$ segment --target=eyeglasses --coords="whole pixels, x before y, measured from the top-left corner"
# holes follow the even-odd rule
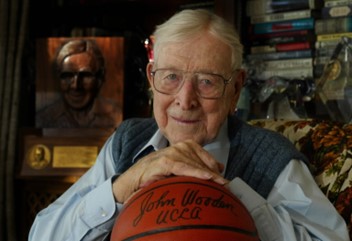
[[[232,80],[232,76],[228,79],[226,79],[222,76],[218,74],[208,73],[202,73],[198,72],[194,73],[186,72],[181,70],[169,69],[158,69],[151,72],[153,79],[153,83],[155,90],[163,94],[169,95],[173,95],[178,93],[182,87],[185,81],[185,77],[187,74],[191,74],[193,78],[197,94],[202,98],[207,99],[214,99],[221,98],[224,93],[226,85]]]
[[[95,79],[97,76],[97,74],[89,71],[85,71],[73,72],[65,71],[60,73],[59,77],[61,81],[66,82],[64,83],[68,85],[72,84],[75,79],[80,80],[84,83],[88,84],[95,80]]]

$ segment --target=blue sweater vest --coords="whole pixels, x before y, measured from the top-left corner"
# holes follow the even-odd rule
[[[261,128],[248,125],[247,123],[241,121],[234,117],[229,117],[228,122],[228,133],[231,145],[225,177],[230,180],[238,176],[266,199],[277,178],[289,161],[293,159],[306,160],[305,156],[298,151],[296,149],[290,141],[278,133]],[[123,122],[116,131],[113,141],[113,156],[117,173],[122,173],[132,165],[132,160],[137,153],[149,140],[156,131],[158,127],[154,119],[150,118],[148,119],[129,119]]]

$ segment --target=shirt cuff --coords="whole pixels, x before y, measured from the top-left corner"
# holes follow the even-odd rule
[[[234,178],[229,184],[229,188],[232,193],[236,195],[248,210],[253,219],[259,235],[260,239],[264,241],[276,241],[283,240],[281,229],[278,220],[275,210],[269,205],[265,199],[256,192],[247,184],[239,178]]]
[[[104,182],[100,185],[96,187],[91,191],[84,197],[84,205],[81,206],[80,213],[81,219],[91,228],[98,226],[112,218],[115,214],[118,207],[115,202],[112,189],[112,182],[111,177]]]
[[[249,212],[251,212],[257,208],[266,204],[266,200],[256,192],[247,184],[244,181],[237,177],[237,178],[233,179],[229,184],[230,191],[237,196],[246,207]]]

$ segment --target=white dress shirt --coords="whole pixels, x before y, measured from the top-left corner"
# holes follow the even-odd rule
[[[245,205],[253,217],[261,240],[266,241],[307,241],[311,240],[332,241],[346,241],[350,240],[345,222],[330,202],[319,189],[305,164],[297,160],[291,160],[280,175],[266,200],[257,193],[239,178],[232,180],[229,185],[230,189]],[[29,234],[29,241],[54,240],[76,241],[81,240],[103,240],[107,238],[114,224],[115,219],[122,205],[115,202],[112,190],[112,178],[120,173],[114,173],[115,168],[112,156],[112,138],[111,136],[102,149],[94,166],[85,174],[67,191],[57,200],[38,214]],[[208,151],[219,161],[226,165],[229,151],[229,141],[227,137],[227,125],[224,125],[215,141],[203,147]],[[157,150],[168,145],[167,140],[158,130],[145,147],[152,145]]]

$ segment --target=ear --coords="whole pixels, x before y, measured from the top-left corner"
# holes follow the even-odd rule
[[[233,97],[231,101],[231,106],[229,115],[230,114],[234,114],[236,110],[237,104],[238,101],[241,93],[242,88],[245,82],[246,76],[246,74],[244,70],[243,69],[239,69],[235,75],[233,83],[234,87],[234,93]]]
[[[149,62],[146,67],[146,72],[150,87],[153,87],[153,82],[152,84],[153,80],[152,73],[153,67],[153,63],[151,62]]]

